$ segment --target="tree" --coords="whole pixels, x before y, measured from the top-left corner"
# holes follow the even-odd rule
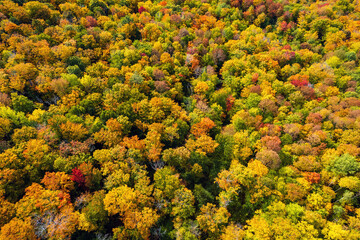
[[[49,155],[50,149],[50,148],[47,144],[46,145],[44,140],[32,139],[27,142],[27,143],[25,148],[22,154],[26,161],[25,161],[27,165],[27,168],[39,170],[48,170],[52,168],[51,164],[53,160],[51,155]]]
[[[70,122],[70,121],[65,122],[67,123],[61,123],[59,127],[62,135],[64,139],[71,140],[78,140],[76,141],[82,140],[87,136],[88,132],[88,131],[82,124]]]
[[[46,172],[45,176],[44,177],[41,182],[44,184],[47,189],[52,190],[61,190],[65,192],[69,192],[74,189],[74,185],[72,181],[70,176],[63,172]]]
[[[26,97],[22,95],[19,95],[15,93],[12,93],[11,96],[12,102],[11,104],[14,110],[19,111],[21,111],[27,113],[31,113],[34,109],[34,103]]]
[[[209,154],[214,152],[216,148],[219,144],[215,142],[212,138],[206,135],[202,135],[202,136],[195,140],[191,139],[188,139],[186,143],[186,147],[191,151],[195,151],[200,154],[203,155]]]
[[[161,196],[170,200],[174,198],[176,190],[180,189],[181,187],[180,179],[179,178],[179,174],[177,174],[174,168],[170,167],[165,167],[157,170],[154,175],[154,185],[155,191],[154,195],[161,194]]]
[[[105,227],[109,220],[108,217],[108,213],[105,209],[104,200],[105,196],[105,192],[102,190],[99,191],[95,192],[93,196],[91,198],[88,203],[81,211],[82,215],[83,213],[86,220],[86,221],[93,225],[97,230],[103,231]]]
[[[49,19],[50,17],[50,10],[45,4],[34,1],[29,1],[31,2],[27,2],[24,6],[29,12],[30,17],[32,18],[39,19],[37,18],[44,19]]]
[[[357,162],[355,157],[350,155],[347,153],[344,154],[338,157],[334,157],[329,166],[328,165],[328,170],[337,174],[345,176],[347,175],[351,175],[359,171],[360,167],[360,163]]]
[[[73,209],[68,207],[68,208],[63,209],[59,214],[55,215],[55,217],[51,217],[51,220],[49,219],[50,222],[47,227],[47,233],[49,238],[58,239],[69,239],[71,236],[76,230],[78,223],[78,214],[77,212],[73,212]]]
[[[9,79],[9,84],[8,86],[12,89],[16,90],[20,92],[23,92],[26,85],[30,85],[30,82],[33,82],[38,74],[38,72],[34,65],[30,63],[20,63],[16,65],[9,69],[10,74]]]
[[[71,181],[76,182],[80,188],[85,188],[85,178],[83,174],[79,169],[75,167],[76,168],[72,169]]]
[[[125,185],[116,188],[112,189],[109,193],[107,193],[104,199],[104,203],[105,209],[111,215],[119,214],[124,224],[124,231],[119,228],[114,230],[115,235],[119,236],[116,238],[127,237],[128,231],[136,230],[137,231],[132,233],[138,238],[141,236],[144,239],[148,239],[150,234],[150,229],[157,221],[159,217],[156,212],[156,211],[146,206],[150,204],[142,201],[146,200],[139,191],[132,189]]]
[[[118,144],[122,141],[122,137],[126,136],[130,131],[130,129],[132,125],[130,122],[128,117],[120,115],[120,116],[115,119],[111,118],[106,121],[106,129],[101,129],[98,133],[97,131],[94,135],[95,140],[99,142],[103,142],[108,146],[114,146]]]
[[[150,228],[155,225],[159,218],[159,215],[157,215],[156,211],[150,208],[146,207],[144,207],[141,212],[137,212],[137,211],[129,213],[129,214],[124,221],[125,227],[127,229],[136,229],[138,233],[134,236],[140,237],[144,239],[149,239],[150,235]]]
[[[183,219],[187,219],[190,217],[195,213],[194,202],[195,204],[195,199],[190,189],[185,188],[183,189],[179,189],[175,191],[175,196],[172,200],[172,206],[173,204],[172,211],[172,215],[177,216],[175,217]]]
[[[26,239],[33,240],[37,239],[35,232],[31,223],[31,218],[29,217],[24,220],[22,220],[18,218],[13,218],[9,223],[1,227],[0,235],[1,239],[9,239],[13,240],[18,239]]]
[[[213,204],[208,203],[207,205],[202,206],[200,210],[202,212],[197,216],[197,220],[199,223],[200,228],[205,232],[209,234],[210,236],[215,237],[219,235],[222,226],[228,222],[228,218],[230,217],[230,213],[224,207],[220,207],[218,208]]]
[[[326,239],[343,239],[348,237],[349,235],[349,231],[344,229],[343,228],[341,225],[336,223],[332,222],[329,221],[326,225],[322,232],[324,235]]]
[[[0,127],[0,138],[4,139],[6,135],[11,132],[12,128],[12,125],[10,120],[5,118],[0,118],[0,120],[2,123]]]
[[[221,240],[229,240],[231,239],[236,240],[240,240],[244,239],[245,235],[245,233],[241,227],[241,225],[240,224],[236,224],[232,223],[233,224],[230,224],[225,228],[224,233],[221,234]]]
[[[140,194],[135,190],[125,185],[113,189],[108,193],[107,193],[104,199],[105,210],[109,212],[110,215],[120,214],[120,216],[125,216],[127,212],[130,212],[137,208],[138,202],[139,201],[138,197]]]
[[[36,138],[37,134],[37,130],[33,127],[28,126],[24,126],[21,128],[14,129],[14,132],[12,136],[11,137],[12,140],[15,144],[24,143],[32,139]],[[4,122],[6,122],[5,120]]]
[[[347,177],[344,177],[340,179],[338,184],[339,184],[340,187],[349,189],[350,190],[356,192],[360,191],[360,180],[356,177],[351,176]]]
[[[198,123],[193,125],[191,128],[190,132],[197,138],[198,138],[203,135],[208,134],[211,129],[215,127],[215,123],[210,119],[206,117],[207,118],[200,119],[202,120]]]
[[[280,166],[281,162],[281,160],[279,156],[275,151],[271,150],[260,150],[256,155],[256,159],[260,160],[264,165],[272,169],[276,169]]]
[[[15,209],[14,204],[6,200],[1,191],[0,193],[1,194],[0,198],[2,202],[2,204],[0,208],[0,213],[2,217],[0,221],[0,227],[1,227],[8,223],[14,217],[15,213]]]

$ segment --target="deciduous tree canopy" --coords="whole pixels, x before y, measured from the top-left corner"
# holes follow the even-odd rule
[[[360,239],[360,6],[358,1],[232,0],[120,0],[70,0],[1,0],[0,8],[0,239],[209,239]]]

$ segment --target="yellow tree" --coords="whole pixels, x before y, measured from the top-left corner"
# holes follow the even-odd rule
[[[225,207],[217,207],[213,204],[209,203],[206,205],[202,206],[200,210],[200,214],[196,218],[199,223],[200,228],[210,236],[215,239],[218,237],[223,226],[227,223],[230,216],[230,214]]]
[[[107,210],[110,215],[120,214],[120,218],[124,224],[124,228],[117,228],[113,229],[116,238],[119,239],[126,238],[129,231],[134,230],[133,234],[144,239],[148,239],[150,235],[150,229],[157,221],[159,217],[155,211],[146,205],[150,205],[150,202],[143,202],[148,200],[138,191],[125,185],[118,187],[113,189],[105,196],[104,201],[105,210]]]
[[[220,237],[221,237],[221,240],[241,240],[245,238],[245,233],[243,229],[242,230],[241,225],[232,223],[226,227]]]
[[[36,240],[38,239],[35,234],[35,231],[31,223],[31,219],[32,218],[28,217],[23,220],[22,220],[18,218],[14,218],[8,223],[1,228],[0,235],[0,239],[3,240],[7,240],[5,239],[12,240],[25,239],[32,240]]]

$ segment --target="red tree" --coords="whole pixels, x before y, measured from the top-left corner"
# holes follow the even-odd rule
[[[83,188],[84,186],[85,188],[85,177],[81,171],[78,168],[74,167],[76,168],[72,169],[72,173],[71,180],[77,183],[79,187]]]

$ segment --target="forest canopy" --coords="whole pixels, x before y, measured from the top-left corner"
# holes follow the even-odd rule
[[[284,0],[69,0],[1,0],[0,7],[0,240],[83,239],[175,239],[179,240],[212,239],[231,240],[254,239],[360,239],[360,6],[358,1],[348,0],[312,1]]]

